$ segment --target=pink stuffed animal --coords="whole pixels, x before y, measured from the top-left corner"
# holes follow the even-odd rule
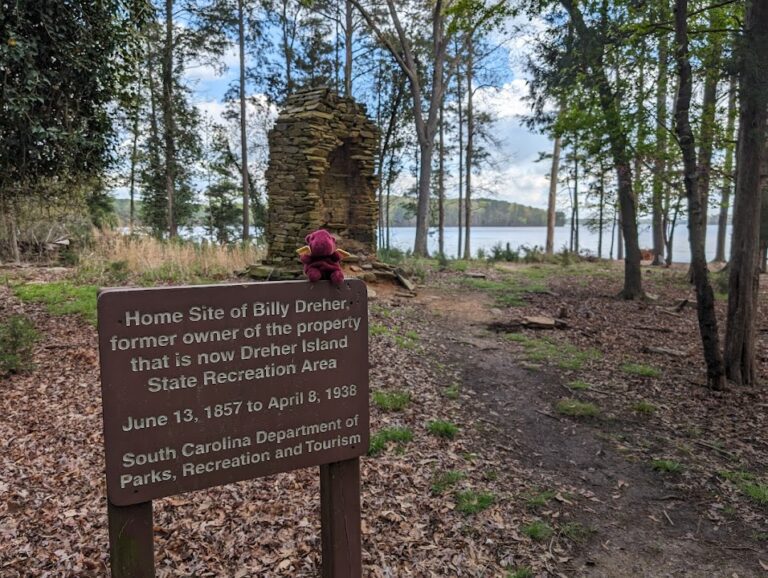
[[[307,245],[297,250],[301,261],[304,265],[304,273],[311,283],[324,279],[330,280],[334,284],[340,287],[345,277],[340,265],[341,258],[350,255],[337,247],[334,239],[328,231],[319,229],[306,236]]]

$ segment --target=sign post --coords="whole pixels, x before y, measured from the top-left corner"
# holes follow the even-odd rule
[[[359,460],[369,444],[367,302],[365,283],[348,279],[340,288],[327,283],[294,282],[144,289],[103,290],[98,297],[99,335],[112,573],[116,578],[154,576],[151,501],[158,498],[304,467],[320,466],[323,561],[323,576],[337,578],[361,575]]]

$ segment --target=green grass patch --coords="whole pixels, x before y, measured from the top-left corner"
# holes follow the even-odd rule
[[[454,486],[465,477],[464,473],[454,470],[450,470],[437,473],[433,478],[431,489],[432,493],[436,495],[443,494],[445,491]]]
[[[443,390],[443,395],[449,399],[454,400],[458,399],[460,394],[459,389],[460,388],[459,383],[454,383]]]
[[[637,412],[637,413],[649,415],[655,413],[656,409],[657,409],[655,405],[645,401],[640,402],[636,403],[632,406],[633,411]]]
[[[600,410],[594,403],[584,402],[572,399],[563,399],[558,402],[555,407],[556,411],[562,415],[573,417],[587,418],[596,417],[600,414]]]
[[[411,397],[410,392],[400,391],[393,391],[389,392],[381,391],[374,391],[372,395],[374,403],[380,408],[385,411],[401,411],[409,404]]]
[[[535,521],[526,525],[521,528],[522,533],[535,541],[543,541],[549,539],[553,534],[553,530],[547,523],[540,520]]]
[[[581,380],[575,380],[568,383],[568,387],[574,390],[581,391],[590,389],[592,386],[591,384],[585,381]]]
[[[577,522],[568,522],[560,527],[561,534],[573,542],[581,543],[587,540],[594,532],[594,530],[583,525]]]
[[[409,336],[405,335],[395,335],[394,338],[395,344],[402,349],[411,350],[415,349],[417,346],[417,342]]]
[[[655,367],[643,364],[635,363],[626,363],[621,366],[621,370],[628,374],[644,377],[657,378],[661,376],[661,371]]]
[[[447,268],[452,271],[461,272],[467,272],[470,262],[466,260],[449,260],[448,263]]]
[[[370,336],[379,336],[388,334],[390,332],[389,328],[382,324],[378,323],[371,323],[368,330]]]
[[[506,578],[534,578],[534,571],[529,567],[525,566],[523,567],[518,567],[513,570],[507,572]]]
[[[533,338],[521,333],[509,333],[505,335],[505,339],[519,344],[523,346],[527,360],[531,362],[546,362],[554,364],[561,369],[578,371],[582,369],[586,363],[602,359],[602,354],[599,350],[592,348],[584,350],[567,343],[560,343],[547,338]]]
[[[494,494],[486,492],[477,492],[473,490],[462,491],[456,494],[456,510],[466,515],[476,514],[488,508],[493,505],[496,499]]]
[[[756,503],[762,506],[768,506],[768,484],[757,481],[755,475],[742,471],[728,472],[730,471],[723,471],[718,474],[725,479],[733,483],[748,497]]]
[[[683,466],[678,461],[662,459],[652,460],[651,464],[654,470],[659,471],[665,473],[679,473],[683,470]]]
[[[56,315],[65,315],[74,314],[81,315],[92,324],[96,325],[96,311],[98,287],[90,285],[75,285],[67,280],[47,283],[16,285],[13,289],[15,295],[23,301],[40,303],[44,304],[49,313]]]
[[[389,443],[393,442],[397,443],[400,448],[405,444],[413,440],[413,434],[409,428],[405,427],[388,427],[380,430],[370,438],[370,442],[368,454],[372,456],[376,455],[383,451]]]
[[[34,346],[39,339],[39,335],[32,321],[24,315],[13,315],[0,325],[0,376],[24,373],[30,371],[34,368],[33,357]]]
[[[557,492],[550,490],[546,490],[541,492],[537,493],[531,495],[526,498],[526,504],[529,508],[536,509],[534,508],[544,507],[553,499]]]
[[[458,426],[450,422],[442,420],[436,420],[428,423],[427,428],[432,435],[448,439],[452,439],[455,437],[459,430]]]

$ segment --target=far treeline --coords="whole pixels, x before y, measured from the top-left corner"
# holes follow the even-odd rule
[[[470,225],[474,227],[547,227],[547,211],[501,200],[483,198],[479,198],[472,201],[472,207]],[[416,225],[416,218],[413,200],[406,197],[392,197],[390,203],[388,224],[394,227],[411,227]],[[458,199],[446,199],[444,206],[444,226],[449,227],[460,226],[461,222],[459,213],[464,211],[463,202],[460,208]],[[556,214],[556,226],[563,226],[565,222],[565,214],[559,211]]]
[[[547,211],[501,200],[478,198],[473,203],[471,218],[471,226],[504,227],[545,227],[547,223]],[[413,200],[406,197],[394,196],[390,198],[389,218],[384,220],[390,227],[413,227],[416,221]],[[196,203],[190,224],[204,228],[212,235],[216,234],[215,224],[209,221],[210,211],[205,205]],[[445,204],[445,227],[455,227],[460,224],[458,199],[446,199]],[[131,221],[130,199],[114,199],[114,207],[121,226],[128,226]],[[556,214],[556,227],[565,225],[565,214],[559,211]],[[133,209],[138,209],[138,214],[143,213],[140,204]],[[140,219],[136,219],[136,224],[143,224]]]
[[[194,218],[195,202],[204,205],[221,243],[248,241],[251,222],[262,223],[265,215],[264,174],[268,152],[265,138],[282,101],[300,88],[328,86],[365,104],[382,135],[378,155],[381,202],[406,193],[402,184],[414,175],[415,256],[427,256],[427,231],[437,225],[439,251],[443,253],[448,198],[460,198],[464,258],[470,257],[472,216],[482,172],[502,162],[492,109],[480,104],[509,78],[528,78],[529,126],[552,138],[549,201],[546,251],[552,252],[556,203],[565,201],[572,224],[585,219],[603,229],[617,222],[626,270],[621,298],[644,299],[638,219],[652,218],[654,265],[670,264],[676,222],[687,219],[700,331],[710,387],[723,388],[726,376],[735,383],[754,383],[759,274],[768,246],[768,194],[766,190],[768,89],[768,0],[693,0],[579,3],[572,0],[429,0],[106,0],[102,2],[18,0],[4,7],[0,24],[0,209],[3,256],[19,261],[23,250],[114,220],[108,193],[119,187],[141,203],[142,218],[159,238],[172,238]],[[725,261],[726,222],[733,212],[725,344],[721,348],[715,304],[704,248],[709,211],[719,213],[717,261]],[[191,77],[199,67],[221,72],[229,65],[237,72],[223,98],[223,113],[214,119],[194,104]],[[512,60],[527,68],[512,73]]]

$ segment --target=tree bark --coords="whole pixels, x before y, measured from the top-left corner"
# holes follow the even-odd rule
[[[349,0],[345,0],[345,53],[344,76],[344,93],[347,98],[351,98],[352,94],[352,64],[353,56],[352,52],[353,34],[353,26],[352,5]]]
[[[174,199],[175,187],[175,135],[173,105],[173,50],[174,46],[173,25],[173,0],[166,0],[165,4],[166,10],[164,57],[163,62],[163,114],[165,145],[165,177],[168,219],[168,232],[170,238],[175,238],[178,232],[175,217]]]
[[[444,128],[444,104],[441,102],[439,118],[439,142],[438,192],[438,252],[441,258],[445,258],[445,163]]]
[[[653,258],[652,265],[658,266],[663,264],[664,254],[664,236],[663,211],[664,177],[666,171],[667,135],[667,65],[668,51],[666,34],[662,33],[659,39],[658,54],[658,71],[656,95],[656,149],[654,161],[654,170],[652,182],[652,214]],[[666,9],[663,9],[660,15],[660,21],[664,20]]]
[[[717,389],[724,389],[724,368],[722,356],[719,347],[719,337],[713,290],[709,281],[704,242],[703,198],[699,181],[701,176],[698,171],[701,167],[701,162],[697,167],[695,142],[690,123],[689,113],[693,82],[688,47],[687,0],[675,0],[675,53],[680,81],[676,101],[675,120],[676,130],[683,158],[684,168],[684,184],[688,202],[691,261],[691,269],[696,290],[698,319],[707,370],[707,381],[710,388]]]
[[[466,168],[465,187],[465,223],[464,250],[463,257],[466,261],[471,258],[471,193],[472,179],[474,132],[473,88],[473,42],[470,35],[467,44],[467,64],[466,68],[467,88],[467,107],[466,111],[467,119],[467,132],[466,155],[465,170]]]
[[[456,77],[457,91],[456,95],[457,109],[458,133],[458,189],[457,212],[458,243],[457,250],[457,257],[462,256],[463,242],[463,190],[464,168],[464,135],[463,131],[464,121],[463,100],[461,67],[457,64],[457,73]]]
[[[768,0],[748,1],[744,35],[740,57],[740,91],[741,101],[739,127],[738,158],[729,280],[728,317],[724,353],[727,378],[738,384],[753,384],[756,380],[755,354],[759,280],[759,255],[758,246],[760,215],[760,166],[765,147],[768,92]]]
[[[239,63],[240,67],[239,76],[240,120],[241,158],[242,194],[242,238],[243,242],[247,242],[250,237],[250,220],[249,205],[250,195],[248,165],[248,151],[246,131],[247,117],[246,117],[245,72],[245,26],[243,0],[238,0],[238,29],[239,51]]]
[[[628,138],[621,116],[619,95],[611,87],[604,64],[602,40],[595,31],[587,26],[579,9],[573,0],[559,0],[566,10],[577,33],[577,38],[585,64],[591,70],[598,94],[601,108],[607,129],[607,136],[617,176],[619,202],[621,217],[621,226],[624,238],[625,257],[624,286],[619,295],[625,299],[636,299],[644,296],[642,287],[641,256],[639,247],[636,211]]]
[[[557,187],[560,157],[561,141],[560,135],[555,136],[552,158],[552,164],[550,174],[550,179],[547,214],[547,232],[545,253],[550,256],[554,254],[554,236],[556,220]]]
[[[717,244],[714,262],[725,262],[725,248],[729,208],[730,204],[730,196],[733,189],[734,176],[733,172],[734,152],[734,136],[736,115],[737,111],[736,104],[737,81],[735,76],[730,76],[727,121],[725,137],[725,156],[723,168],[723,180],[721,190],[721,198],[718,222]]]

